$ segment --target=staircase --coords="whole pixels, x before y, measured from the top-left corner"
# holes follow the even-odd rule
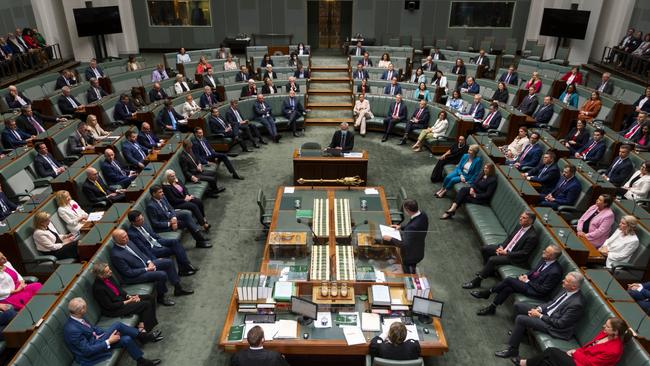
[[[309,84],[307,91],[307,107],[310,111],[305,120],[307,125],[318,125],[339,124],[343,122],[353,123],[353,115],[352,111],[354,106],[353,85],[350,75],[347,58],[343,56],[312,56],[310,71],[311,72]]]

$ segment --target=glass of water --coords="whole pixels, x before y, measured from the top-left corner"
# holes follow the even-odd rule
[[[543,215],[543,219],[545,223],[548,223],[549,215],[550,214],[546,213]]]
[[[558,234],[561,239],[563,239],[566,233],[564,233],[566,232],[562,229],[558,231]]]
[[[17,205],[17,210],[20,212],[24,212],[25,210],[24,205],[19,205],[18,207]]]

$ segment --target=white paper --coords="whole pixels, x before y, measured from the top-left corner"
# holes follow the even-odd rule
[[[348,345],[365,344],[366,340],[362,331],[359,327],[344,327],[343,330],[347,344]]]
[[[104,215],[104,211],[100,211],[98,212],[91,212],[88,217],[87,220],[87,221],[91,222],[95,222],[100,220],[103,216]]]
[[[347,158],[361,158],[363,157],[363,153],[359,152],[351,152],[347,153],[344,153],[343,156]]]
[[[369,195],[378,195],[379,193],[379,191],[375,188],[368,188],[364,189],[364,194]]]
[[[379,314],[363,312],[361,313],[362,317],[362,331],[369,331],[376,332],[381,331],[381,322]]]
[[[317,312],[317,318],[313,323],[315,328],[331,328],[332,326],[332,316],[331,312]],[[325,324],[323,326],[323,320],[325,320]]]
[[[293,339],[297,338],[298,330],[298,325],[297,321],[293,320],[288,320],[284,319],[276,322],[278,328],[277,333],[274,337],[274,339]]]
[[[285,187],[284,189],[284,193],[291,194],[295,192],[295,187]]]
[[[386,282],[386,280],[385,273],[381,271],[377,270],[375,270],[376,282],[378,283],[382,283]]]
[[[417,328],[415,324],[411,324],[413,325],[406,325],[407,333],[406,341],[411,339],[416,341],[420,341],[418,331],[417,333]]]
[[[382,237],[384,236],[388,236],[397,240],[401,240],[401,236],[400,231],[389,226],[384,225],[380,224],[380,230]]]

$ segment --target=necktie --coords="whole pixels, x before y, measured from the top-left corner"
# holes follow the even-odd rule
[[[423,111],[422,107],[421,109],[419,109],[417,114],[416,115],[416,119],[419,123],[421,114]]]
[[[522,226],[519,231],[517,233],[508,244],[505,248],[506,253],[507,252],[510,252],[514,247],[517,243],[518,241],[525,232],[524,228]]]
[[[538,269],[531,274],[530,278],[532,279],[537,278],[542,271],[546,269],[548,263],[544,262],[538,267]]]
[[[211,155],[210,151],[207,146],[204,140],[200,140],[201,145],[203,148],[205,152],[208,157]]]
[[[125,173],[117,163],[114,159],[112,162],[112,165],[121,173],[119,174],[123,176],[127,175]]]
[[[548,167],[546,166],[544,166],[544,167],[540,172],[538,175],[538,177],[542,177],[543,175],[546,171]]]
[[[238,111],[239,110],[233,109],[232,109],[236,117],[238,122],[241,122],[242,120],[242,119]]]
[[[85,326],[89,328],[93,328],[92,327],[86,320],[82,319],[80,319],[80,323]]]
[[[142,150],[140,148],[138,144],[134,143],[133,144],[134,148],[137,150],[140,155],[141,159],[144,159],[146,156]]]
[[[506,84],[509,84],[510,79],[511,75],[509,72],[506,76],[505,81]]]
[[[101,99],[101,94],[98,88],[94,88],[96,95],[98,100]]]
[[[590,143],[590,146],[582,152],[583,157],[586,157],[593,147],[595,147],[596,143],[596,141],[593,141],[591,145]]]
[[[526,155],[530,150],[532,148],[532,144],[529,144],[524,150],[521,155],[519,159],[518,160],[519,162],[523,161]]]
[[[294,99],[292,98],[290,98],[290,104],[292,111],[294,108]]]
[[[58,170],[58,165],[54,163],[54,162],[48,155],[44,155],[44,158],[49,164],[52,168],[52,169],[56,174],[57,168]]]
[[[79,107],[78,106],[76,102],[75,102],[73,98],[69,97],[67,97],[67,99],[72,107],[75,108]]]
[[[99,183],[97,179],[96,181],[95,179],[94,184],[102,193],[102,194],[106,195],[106,192]]]
[[[551,192],[551,195],[553,195],[560,191],[563,186],[567,183],[567,180],[565,179],[563,179],[559,185]]]
[[[631,128],[629,132],[624,135],[625,138],[628,139],[632,137],[638,131],[641,126],[637,123],[634,127]]]
[[[22,140],[20,136],[16,130],[11,130],[14,136],[20,141],[22,141]]]
[[[148,140],[149,141],[151,145],[155,145],[155,142],[153,138],[150,134],[146,133],[148,134],[144,134],[147,136]]]
[[[346,133],[347,132],[342,132],[341,135],[341,147],[343,148],[345,147]]]
[[[140,226],[138,229],[145,238],[152,248],[155,247],[159,248],[163,246],[146,231],[144,227]]]
[[[141,257],[131,248],[127,244],[124,248],[129,252],[140,260],[144,266],[145,267],[147,267],[146,261]]]
[[[390,95],[394,95],[395,93],[395,87],[393,86],[391,86],[390,93]]]
[[[622,161],[623,160],[619,157],[612,166],[610,170],[609,169],[610,175],[611,173]]]
[[[2,199],[0,199],[0,206],[2,210],[2,214],[3,213],[9,212],[8,207],[4,202],[4,200]]]
[[[399,112],[399,103],[396,103],[395,106],[393,114],[393,118],[396,119],[399,117],[398,110]]]
[[[493,112],[491,113],[490,113],[486,119],[485,119],[483,123],[483,127],[486,128],[488,127],[491,120],[493,116],[494,112]]]
[[[568,294],[569,293],[565,292],[560,296],[548,307],[547,308],[547,316],[551,316],[554,311],[568,298]]]
[[[170,111],[168,111],[168,114],[172,123],[172,129],[175,130],[176,130],[177,121],[176,120],[173,113]]]

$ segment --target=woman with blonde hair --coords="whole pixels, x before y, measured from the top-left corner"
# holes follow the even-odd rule
[[[174,209],[184,209],[190,211],[199,224],[207,231],[211,226],[207,221],[203,204],[201,200],[189,194],[186,188],[177,178],[174,170],[169,169],[165,171],[165,179],[162,186],[165,196]]]
[[[624,215],[620,221],[617,230],[598,248],[599,252],[607,258],[605,266],[610,269],[615,262],[628,262],[636,251],[639,245],[639,239],[635,232],[638,220],[635,216],[629,215]]]
[[[235,61],[234,62],[231,54],[228,54],[225,62],[224,63],[224,71],[235,71],[239,69],[236,62]]]
[[[363,94],[359,94],[358,100],[356,101],[354,106],[353,113],[356,118],[354,126],[359,129],[361,136],[365,138],[366,132],[366,119],[375,117],[374,116],[371,111],[369,101],[365,98],[365,94],[361,93]]]
[[[201,110],[201,107],[196,102],[193,98],[191,94],[188,94],[185,98],[185,103],[183,104],[182,111],[183,116],[187,119],[189,119],[192,115]]]
[[[57,230],[55,226],[51,223],[50,216],[47,212],[39,211],[34,215],[33,224],[34,227],[33,240],[37,250],[43,255],[51,255],[59,259],[77,258],[77,246],[78,242],[75,234],[71,233],[67,234],[60,234]]]
[[[531,77],[527,82],[525,85],[524,89],[527,90],[531,87],[535,87],[535,93],[539,93],[541,89],[542,85],[542,81],[539,75],[539,72],[536,71],[532,73]]]
[[[189,85],[187,83],[184,78],[183,74],[177,74],[175,78],[174,90],[177,96],[178,95],[179,95],[189,91],[190,89]]]
[[[92,114],[89,114],[86,119],[87,129],[95,140],[99,140],[110,134],[110,132],[103,129],[99,124],[96,116]]]
[[[76,201],[72,200],[70,193],[65,190],[56,191],[55,197],[58,207],[57,211],[60,218],[65,222],[67,230],[73,233],[79,233],[81,228],[87,222],[88,215],[79,205]]]
[[[435,194],[436,198],[440,198],[444,197],[445,193],[457,183],[461,182],[469,184],[475,180],[482,170],[483,164],[482,160],[478,155],[480,145],[474,144],[469,147],[468,152],[461,159],[459,163],[454,170],[445,177],[443,181],[443,185]]]
[[[42,286],[41,284],[37,282],[28,284],[24,281],[23,277],[18,273],[7,259],[4,254],[0,252],[0,303],[11,305],[16,310],[21,310],[28,301],[39,291]]]

